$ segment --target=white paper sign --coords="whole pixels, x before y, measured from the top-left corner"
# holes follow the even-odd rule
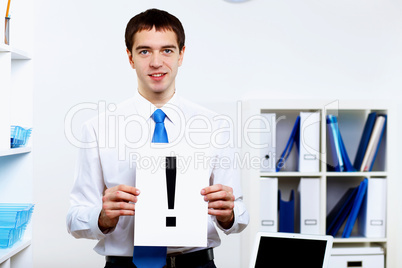
[[[192,247],[207,247],[208,212],[208,206],[200,192],[205,187],[209,186],[209,167],[203,163],[206,153],[183,144],[168,147],[152,143],[150,147],[139,149],[136,161],[136,186],[141,192],[136,203],[134,233],[134,245],[143,246],[169,246]],[[168,187],[175,190],[168,193]],[[168,198],[172,199],[168,205]]]

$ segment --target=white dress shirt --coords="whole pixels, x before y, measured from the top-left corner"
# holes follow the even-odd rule
[[[98,226],[98,220],[102,205],[102,197],[105,189],[122,184],[136,186],[135,160],[131,157],[133,152],[142,144],[151,142],[153,131],[155,124],[151,116],[156,107],[144,98],[137,92],[134,97],[125,101],[110,109],[84,124],[81,140],[82,145],[79,152],[74,184],[70,197],[70,207],[66,219],[68,231],[76,238],[86,238],[99,240],[94,250],[101,255],[118,256],[132,256],[133,251],[134,223],[134,216],[121,216],[117,225],[114,229],[105,234],[101,232]],[[220,184],[232,187],[235,198],[234,214],[235,218],[233,226],[226,230],[221,227],[214,216],[209,215],[208,224],[208,247],[215,247],[220,245],[220,239],[216,230],[215,225],[227,234],[241,232],[248,224],[249,216],[243,203],[240,182],[240,172],[234,165],[236,149],[230,147],[230,139],[234,137],[230,130],[228,121],[216,114],[200,106],[179,97],[175,94],[169,102],[161,108],[166,113],[165,126],[168,134],[169,144],[185,140],[192,143],[194,147],[207,147],[212,157],[225,160],[210,167],[210,185]],[[202,248],[187,248],[169,247],[167,253],[182,252],[191,252]]]

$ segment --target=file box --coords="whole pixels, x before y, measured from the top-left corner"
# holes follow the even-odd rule
[[[344,268],[353,267],[358,268],[362,267],[367,268],[384,268],[384,252],[383,248],[379,247],[334,247],[331,251],[331,255],[328,268]]]

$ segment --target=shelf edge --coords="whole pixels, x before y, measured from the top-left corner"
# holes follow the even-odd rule
[[[359,237],[353,238],[334,238],[333,242],[336,243],[385,243],[387,242],[387,238],[357,238]]]
[[[4,249],[0,249],[0,263],[2,263],[8,259],[12,258],[14,256],[26,248],[31,245],[32,240],[30,239],[26,239],[16,243],[13,247]]]
[[[5,150],[0,150],[0,157],[14,155],[28,153],[32,152],[31,151],[31,147],[20,147],[22,148],[17,148]]]
[[[290,172],[259,172],[260,177],[332,177],[330,178],[339,177],[371,177],[375,176],[386,177],[388,176],[388,172],[384,171],[361,172],[301,172],[294,171]]]
[[[11,58],[14,60],[30,60],[31,58],[30,53],[29,53],[26,51],[13,47],[9,45],[4,44],[0,44],[0,52],[10,52],[11,54]]]

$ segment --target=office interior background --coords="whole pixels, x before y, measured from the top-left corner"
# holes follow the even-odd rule
[[[349,99],[368,100],[385,99],[400,107],[402,82],[402,0],[340,0],[336,1],[296,0],[281,1],[267,0],[252,0],[236,4],[221,0],[158,0],[82,1],[74,0],[66,1],[34,0],[34,135],[34,201],[36,205],[33,217],[33,243],[34,267],[42,268],[65,267],[103,267],[104,259],[93,251],[96,241],[74,239],[66,231],[65,218],[69,205],[69,195],[73,182],[77,150],[65,137],[65,117],[74,106],[81,103],[117,103],[131,96],[136,89],[136,72],[130,68],[125,51],[124,32],[126,24],[133,15],[152,7],[163,9],[177,16],[183,23],[186,33],[186,50],[183,64],[177,78],[177,93],[189,99],[221,112],[235,114],[237,101],[245,99],[321,99],[336,100]],[[227,236],[222,235],[222,245],[215,251],[217,267],[240,267],[240,235]],[[72,126],[74,133],[79,133],[80,124],[95,115],[95,111],[87,110],[76,114]],[[399,213],[402,203],[400,199],[389,207],[388,213]],[[402,109],[397,107],[398,137],[401,137]],[[397,148],[396,152],[401,152],[401,143],[396,143]],[[399,215],[397,227],[402,225],[402,219]],[[402,256],[398,256],[398,263],[402,266]],[[398,236],[402,238],[402,231],[397,231]],[[402,179],[398,184],[402,190]],[[397,248],[402,248],[401,241]]]

